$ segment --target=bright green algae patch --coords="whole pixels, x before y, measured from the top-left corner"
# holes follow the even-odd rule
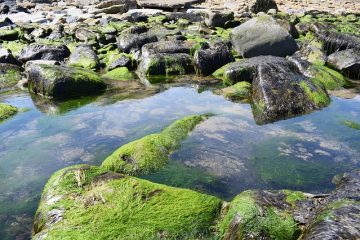
[[[63,169],[55,173],[46,184],[38,210],[36,214],[34,227],[35,233],[34,239],[40,239],[44,236],[48,239],[131,239],[137,240],[146,239],[198,239],[210,237],[210,230],[216,219],[221,206],[221,201],[215,197],[184,189],[175,188],[107,171],[96,166],[81,165]],[[53,219],[57,219],[54,224]]]
[[[134,79],[134,74],[129,71],[127,67],[120,67],[103,74],[102,77],[103,77],[115,80],[128,81],[126,80]]]
[[[320,83],[324,85],[326,89],[331,90],[335,90],[340,88],[347,84],[347,82],[344,76],[340,73],[336,71],[321,65],[316,64],[309,67],[310,74],[311,73],[314,77],[310,79],[312,80],[314,84],[318,84]]]
[[[342,120],[342,124],[348,127],[356,130],[360,130],[360,123],[347,120],[343,121]]]
[[[180,143],[195,126],[207,118],[208,118],[208,115],[196,115],[194,116],[189,116],[176,121],[170,125],[161,132],[156,134],[152,134],[124,145],[118,149],[103,162],[102,166],[113,171],[132,175],[137,174],[146,174],[160,169],[167,163],[170,153],[175,150],[180,146]]]
[[[232,239],[248,239],[251,235],[253,239],[258,239],[265,234],[270,239],[281,239],[285,240],[292,239],[297,239],[299,233],[295,222],[291,215],[284,211],[278,210],[272,207],[262,207],[256,203],[256,192],[252,191],[245,191],[234,198],[230,204],[228,211],[222,220],[220,221],[218,226],[221,238]],[[233,228],[238,224],[237,230]],[[231,234],[236,234],[236,236],[231,236]]]
[[[218,93],[231,100],[239,100],[250,97],[251,91],[251,83],[243,81],[244,82],[239,82],[229,87],[224,88],[219,91],[218,92]]]
[[[305,92],[312,101],[313,102],[314,102],[317,107],[320,107],[327,106],[330,102],[331,101],[329,96],[325,89],[319,87],[316,89],[312,89],[307,82],[303,81],[300,84],[300,86]],[[317,86],[319,86],[318,84]]]
[[[12,116],[18,112],[18,109],[16,107],[9,105],[1,103],[0,104],[0,122],[6,119],[7,119]]]

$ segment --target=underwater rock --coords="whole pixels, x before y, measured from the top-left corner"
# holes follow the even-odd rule
[[[9,118],[18,112],[18,109],[16,107],[6,104],[0,103],[0,122],[4,120]]]
[[[221,206],[221,200],[215,197],[203,194],[190,190],[171,187],[108,171],[102,168],[88,165],[79,165],[66,168],[54,173],[45,186],[35,218],[33,233],[33,240],[46,239],[61,239],[65,238],[78,239],[199,239],[213,237],[210,228],[214,223]]]
[[[267,15],[263,15],[256,18],[251,19],[237,27],[232,30],[231,39],[233,45],[237,52],[239,52],[242,56],[247,58],[252,57],[263,55],[267,55],[280,56],[284,57],[292,54],[298,50],[298,47],[293,37],[280,26],[275,20],[275,19]]]
[[[90,45],[80,45],[75,48],[75,49],[71,54],[68,61],[68,65],[74,67],[79,67],[87,69],[96,69],[98,68],[100,63],[97,55],[93,49]]]
[[[187,137],[188,133],[198,124],[208,118],[208,115],[196,115],[183,118],[171,124],[160,133],[148,135],[142,138],[129,143],[122,146],[114,152],[114,153],[104,160],[102,166],[112,171],[132,175],[149,173],[160,169],[167,163],[170,153],[178,148],[182,140]]]
[[[22,49],[18,57],[19,61],[23,62],[24,63],[31,60],[49,60],[62,61],[66,58],[70,56],[70,50],[64,45],[54,45],[42,44],[34,43],[29,45]]]
[[[158,53],[160,54],[153,54],[146,57],[140,62],[138,69],[139,72],[147,76],[166,75],[164,76],[175,75],[183,75],[193,73],[194,69],[190,55],[182,53],[170,54]]]
[[[328,56],[327,63],[329,66],[339,71],[345,76],[354,80],[360,80],[360,48],[358,49],[349,49],[341,51],[338,51]]]
[[[142,54],[142,57],[145,58],[152,54],[161,53],[166,53],[170,54],[177,53],[183,53],[190,54],[190,51],[194,43],[182,41],[160,41],[158,42],[148,43],[143,46],[141,50]]]
[[[147,33],[143,33],[141,34],[122,34],[117,40],[118,48],[126,53],[128,53],[132,50],[136,51],[141,49],[141,47],[147,43],[156,42],[158,41],[158,39],[155,35],[151,35]]]
[[[0,90],[6,88],[15,86],[20,79],[21,81],[21,74],[23,69],[20,67],[16,65],[4,63],[0,63]]]
[[[28,77],[30,91],[41,96],[51,98],[70,98],[76,96],[90,95],[102,92],[106,89],[106,85],[98,75],[90,71],[78,68],[74,68],[54,65],[38,64],[31,64],[26,69]]]
[[[343,33],[331,31],[320,31],[316,33],[318,38],[323,44],[323,48],[326,52],[329,55],[337,51],[339,51],[349,49],[355,49],[360,50],[360,38],[354,35]]]
[[[226,44],[225,44],[221,42],[217,43],[212,47],[208,49],[196,51],[194,55],[194,62],[197,72],[203,75],[209,75],[211,74],[218,69],[227,64],[235,61],[234,57],[233,57],[231,52]]]

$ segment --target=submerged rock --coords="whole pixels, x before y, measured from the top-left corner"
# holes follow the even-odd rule
[[[199,50],[195,52],[194,57],[194,62],[197,72],[203,75],[209,75],[213,73],[215,71],[228,63],[235,61],[235,60],[227,45],[223,43],[219,42],[221,43],[216,43],[214,46],[209,49]]]
[[[69,66],[85,68],[86,69],[96,69],[98,68],[100,63],[97,55],[93,49],[90,45],[79,45],[71,54],[69,58],[68,63]]]
[[[118,36],[117,42],[119,49],[125,52],[125,53],[129,53],[132,50],[140,50],[142,46],[146,44],[146,43],[157,42],[158,38],[154,35],[152,35],[147,33],[143,33],[141,34],[122,34],[119,38]]]
[[[199,239],[211,237],[210,228],[216,219],[222,202],[215,197],[195,192],[190,190],[170,187],[133,177],[126,176],[108,171],[102,168],[86,165],[80,165],[63,169],[53,174],[46,185],[42,195],[39,207],[36,213],[32,240],[69,238],[75,239]]]
[[[34,43],[22,49],[18,57],[19,60],[24,63],[31,60],[49,60],[62,61],[70,55],[70,50],[64,45],[54,45],[42,44]]]
[[[160,53],[156,54],[150,55],[143,59],[139,65],[138,70],[139,72],[147,76],[166,75],[164,76],[175,75],[183,75],[195,72],[193,67],[191,57],[187,54],[182,53],[170,54],[166,54]]]
[[[352,79],[356,80],[360,80],[360,48],[358,49],[349,49],[341,51],[338,51],[328,56],[327,63],[329,66],[339,71],[345,76]]]
[[[95,94],[105,90],[106,86],[99,76],[92,72],[78,68],[74,68],[54,65],[38,64],[30,64],[26,69],[29,82],[29,89],[34,93],[45,97],[54,98],[70,98],[76,96],[81,96]]]
[[[18,109],[16,107],[6,104],[0,103],[0,123],[4,120],[9,118],[14,115],[18,112]]]
[[[234,47],[242,56],[247,58],[252,57],[263,55],[267,55],[280,56],[284,57],[292,54],[298,50],[298,47],[293,37],[287,32],[271,17],[267,15],[263,15],[256,18],[251,19],[237,27],[233,29],[231,36],[231,40]]]
[[[110,170],[121,173],[133,175],[138,174],[143,174],[153,172],[162,168],[167,163],[170,153],[175,150],[180,146],[180,143],[196,125],[208,118],[208,115],[196,115],[192,116],[186,117],[175,122],[170,125],[161,132],[156,134],[152,134],[140,139],[124,145],[118,149],[103,162],[102,166]]]

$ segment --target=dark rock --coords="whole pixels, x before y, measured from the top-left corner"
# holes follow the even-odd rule
[[[148,76],[157,75],[183,75],[195,72],[194,71],[194,67],[192,65],[191,57],[187,54],[182,53],[170,54],[159,53],[157,54],[149,55],[143,59],[139,65],[138,70],[139,72],[144,74]]]
[[[75,49],[71,54],[69,58],[68,63],[69,66],[78,67],[89,69],[96,69],[98,68],[100,63],[97,55],[93,49],[90,45],[80,45],[75,48]]]
[[[0,48],[0,63],[5,63],[17,65],[21,65],[20,64],[17,60],[8,49],[2,48]]]
[[[343,33],[328,31],[322,32],[324,31],[316,33],[319,39],[319,40],[323,42],[323,48],[326,52],[328,55],[337,51],[339,51],[349,49],[356,49],[360,50],[360,38],[354,35],[347,34]]]
[[[33,43],[26,47],[22,49],[22,50],[19,55],[18,59],[22,62],[24,63],[31,60],[49,60],[62,61],[70,55],[70,50],[64,45],[53,45],[41,44]]]
[[[19,31],[15,29],[0,29],[0,40],[7,41],[13,41],[18,39],[19,37]]]
[[[347,49],[349,50],[338,51],[328,56],[327,63],[329,66],[339,71],[345,76],[352,79],[356,80],[360,80],[360,49]]]
[[[253,57],[263,55],[284,56],[291,55],[299,49],[293,37],[287,32],[271,17],[267,15],[264,15],[250,20],[242,24],[238,27],[233,29],[231,38],[234,48],[245,57]]]
[[[1,20],[0,21],[0,28],[11,26],[17,26],[7,17]]]
[[[173,21],[177,21],[181,19],[185,19],[188,20],[193,23],[198,22],[200,22],[204,20],[204,18],[200,13],[192,12],[171,12],[168,17],[170,21],[173,20]]]
[[[226,22],[228,22],[234,20],[234,13],[232,12],[213,11],[212,11],[206,11],[205,13],[204,11],[205,19],[205,24],[210,27],[224,27]]]
[[[122,33],[137,34],[145,33],[149,31],[149,28],[145,26],[132,26],[122,31]]]
[[[23,69],[17,65],[5,63],[0,63],[0,90],[6,88],[15,86],[20,79],[21,81],[21,73]]]
[[[0,8],[0,14],[8,14],[10,10],[10,7],[9,6],[4,4],[5,5],[1,5]]]
[[[141,50],[142,52],[142,57],[146,58],[148,56],[152,54],[161,53],[170,53],[168,54],[177,53],[183,53],[190,54],[190,51],[193,44],[189,42],[179,41],[160,41],[158,42],[148,43],[143,46]]]
[[[144,33],[140,34],[122,34],[117,40],[118,48],[123,51],[127,53],[128,53],[132,50],[140,50],[142,46],[146,44],[147,43],[156,42],[159,40],[158,39],[155,35],[151,35],[147,33]]]
[[[250,10],[254,13],[265,12],[265,13],[269,11],[270,9],[274,9],[278,10],[278,8],[276,2],[273,0],[256,0],[252,5],[250,8]]]
[[[209,49],[201,50],[196,51],[194,55],[194,61],[197,72],[203,75],[209,75],[221,67],[227,64],[228,63],[235,61],[227,45],[223,43],[216,43],[214,46]]]
[[[94,73],[93,72],[81,69],[54,65],[38,64],[31,64],[27,66],[26,70],[29,82],[29,90],[38,95],[51,98],[70,98],[76,96],[81,96],[94,94],[102,92],[105,90],[106,86],[99,76]]]
[[[110,71],[117,68],[122,67],[127,67],[129,69],[133,68],[132,67],[132,60],[128,57],[124,55],[121,55],[121,56],[109,64],[108,69]]]

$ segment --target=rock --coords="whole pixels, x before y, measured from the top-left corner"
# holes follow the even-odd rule
[[[216,93],[222,95],[226,98],[234,102],[239,101],[250,98],[251,94],[251,83],[247,82],[239,82],[231,86],[227,87],[215,92]]]
[[[106,78],[114,80],[127,81],[135,78],[134,74],[130,72],[128,68],[126,67],[118,67],[102,75],[103,78]]]
[[[221,42],[217,43],[212,47],[208,49],[196,51],[194,55],[194,62],[197,72],[203,75],[209,75],[211,74],[221,67],[227,64],[227,63],[234,62],[234,58],[227,45]]]
[[[24,63],[31,60],[47,60],[62,61],[70,55],[70,50],[64,45],[54,45],[42,44],[34,43],[27,46],[21,50],[18,57],[19,61],[23,62]]]
[[[253,111],[256,122],[260,124],[271,122],[310,112],[325,106],[329,104],[330,100],[327,92],[322,84],[317,81],[312,81],[301,73],[296,64],[280,57],[262,56],[242,60],[239,62],[231,63],[216,71],[213,75],[219,75],[219,71],[226,84],[231,85],[242,81],[246,81],[252,83],[252,89]]]
[[[158,41],[158,38],[154,35],[152,35],[147,33],[143,33],[141,34],[122,34],[117,40],[118,48],[126,53],[128,53],[132,50],[136,51],[141,49],[141,47],[147,43],[156,42]]]
[[[205,24],[210,27],[224,27],[224,26],[226,22],[234,20],[234,13],[232,12],[213,11],[206,11],[204,15],[205,15]]]
[[[190,54],[191,46],[192,48],[193,44],[189,42],[179,41],[160,41],[158,42],[148,43],[143,46],[141,50],[142,53],[142,57],[145,58],[152,54],[161,53],[166,53],[170,54],[175,53],[183,53]]]
[[[29,81],[29,90],[38,95],[45,97],[59,99],[70,98],[76,96],[81,96],[99,93],[104,91],[106,87],[105,83],[93,72],[81,69],[54,65],[36,64],[30,64],[26,70]]]
[[[327,63],[329,66],[339,71],[345,76],[352,79],[356,80],[360,80],[360,48],[359,50],[355,49],[347,49],[349,50],[338,51],[328,56]]]
[[[18,39],[19,35],[19,34],[18,30],[14,29],[13,30],[9,29],[0,29],[0,40],[7,41],[13,41]]]
[[[254,0],[250,6],[250,8],[251,12],[256,13],[263,12],[265,13],[272,9],[275,9],[277,12],[278,8],[276,2],[273,0]]]
[[[17,25],[15,24],[7,17],[6,17],[0,20],[0,28],[9,27],[14,27]]]
[[[163,10],[155,9],[132,9],[134,10],[130,10],[126,13],[121,15],[121,20],[132,22],[143,22],[147,21],[150,16],[155,16],[163,13]]]
[[[4,48],[0,48],[0,63],[5,63],[9,64],[20,65],[20,64],[17,60],[8,49]]]
[[[263,55],[284,56],[291,55],[298,50],[298,46],[292,36],[283,29],[272,17],[265,15],[249,20],[238,27],[234,28],[232,32],[231,39],[234,48],[246,58]]]
[[[19,80],[21,80],[22,74],[21,75],[22,69],[22,68],[16,65],[5,63],[0,63],[0,90],[6,88],[12,87],[16,85]]]
[[[321,32],[317,32],[317,36],[322,43],[323,41],[323,48],[326,52],[328,55],[334,53],[334,52],[349,49],[355,49],[360,50],[360,38],[354,35],[349,34],[330,31],[319,31]]]
[[[139,7],[144,8],[166,9],[176,10],[182,8],[187,8],[191,7],[191,5],[195,4],[199,4],[205,2],[205,0],[165,0],[161,1],[157,0],[137,0]]]
[[[107,158],[106,158],[102,164],[103,167],[109,170],[130,175],[142,174],[146,174],[157,171],[166,165],[169,159],[169,154],[175,150],[180,146],[181,141],[187,137],[188,133],[192,131],[195,127],[197,125],[208,118],[208,115],[195,115],[193,116],[188,116],[176,121],[163,130],[159,133],[148,135],[142,138],[129,143],[122,146]]]
[[[97,55],[93,49],[90,45],[80,45],[75,48],[75,49],[71,54],[68,61],[68,65],[74,67],[79,67],[89,69],[96,69],[98,68],[100,63]]]
[[[145,33],[149,31],[149,28],[145,26],[132,26],[122,31],[122,33],[131,34],[138,34]]]
[[[208,230],[215,220],[221,205],[221,200],[215,197],[195,192],[191,190],[176,188],[154,183],[141,179],[107,171],[99,167],[87,165],[79,165],[63,169],[55,173],[49,180],[43,193],[35,218],[32,240],[37,240],[46,238],[63,239],[69,236],[69,228],[73,238],[82,239],[175,239],[181,236],[190,239],[209,238],[211,234]],[[96,219],[99,221],[89,221],[89,219]],[[75,226],[82,226],[81,229]],[[74,216],[70,218],[66,216]]]
[[[18,111],[19,110],[15,107],[7,104],[0,103],[0,123],[5,120],[16,114]]]
[[[88,42],[92,40],[96,40],[97,38],[97,34],[94,32],[88,29],[84,28],[78,28],[77,30],[76,28],[75,35],[76,39],[80,40],[78,41]]]
[[[120,55],[120,56],[110,63],[109,62],[108,70],[113,70],[113,69],[121,67],[132,68],[132,61],[129,56],[124,55]]]
[[[187,54],[182,53],[170,54],[158,53],[160,54],[153,54],[148,56],[141,61],[137,70],[147,76],[160,75],[166,76],[173,75],[183,75],[193,73],[194,69],[192,65],[191,57]]]

